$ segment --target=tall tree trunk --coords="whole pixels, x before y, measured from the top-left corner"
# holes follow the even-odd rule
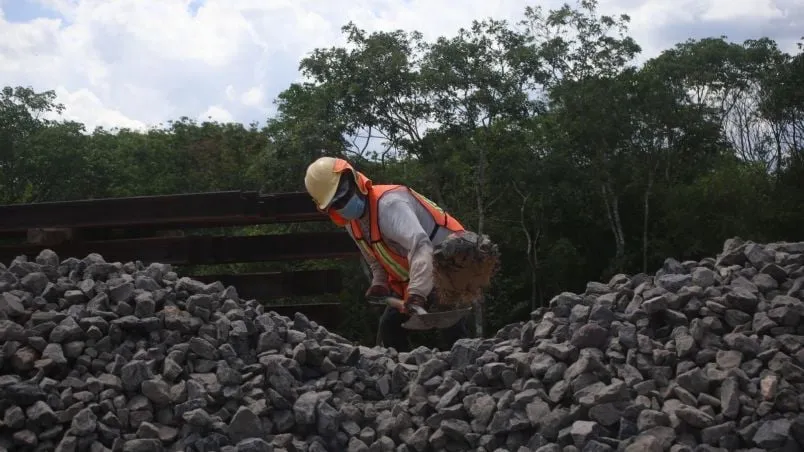
[[[538,306],[544,306],[543,292],[542,287],[539,283],[539,273],[540,265],[539,256],[537,252],[539,245],[541,236],[543,231],[539,223],[539,219],[534,215],[532,227],[535,235],[533,242],[533,260],[532,258],[533,265],[531,275],[531,281],[533,293]],[[539,216],[543,215],[542,205],[539,206]]]
[[[643,273],[647,273],[648,259],[648,249],[649,245],[648,238],[649,212],[649,200],[651,195],[654,177],[650,173],[648,180],[647,188],[644,193],[644,198],[643,200],[644,206],[642,248],[642,269]]]
[[[541,305],[540,293],[538,281],[538,276],[539,260],[537,252],[538,245],[541,232],[537,228],[536,220],[533,221],[533,233],[532,237],[529,241],[529,262],[531,270],[530,272],[531,280],[531,298],[530,302],[531,308],[531,312],[537,308],[537,305]]]
[[[477,220],[477,228],[476,233],[480,235],[484,233],[485,213],[485,185],[486,167],[485,152],[483,152],[481,147],[478,166],[478,177],[474,184],[476,196]]]
[[[530,305],[531,312],[536,308],[539,291],[538,284],[538,262],[537,249],[540,232],[538,229],[537,221],[534,216],[533,224],[530,226],[526,220],[526,213],[527,203],[530,195],[526,195],[513,183],[515,191],[519,194],[522,199],[520,210],[520,224],[524,233],[526,242],[526,257],[530,270],[530,282],[531,286]]]
[[[475,183],[475,187],[477,210],[477,234],[482,235],[484,231],[485,215],[485,178],[486,168],[485,153],[481,145],[479,152],[478,179]],[[475,304],[475,328],[477,337],[484,337],[485,327],[485,297],[481,297]]]
[[[477,224],[476,233],[480,235],[484,233],[485,217],[485,208],[483,198],[482,190],[477,184],[475,189],[476,193],[477,205],[476,207],[477,211]]]
[[[777,179],[781,177],[783,169],[783,165],[784,153],[782,143],[782,131],[774,128],[773,132],[775,145],[776,145],[776,163],[775,174]]]
[[[608,183],[604,182],[601,186],[602,193],[611,229],[614,236],[615,244],[615,270],[620,271],[622,266],[622,262],[624,254],[624,236],[619,211],[619,198],[615,196]]]
[[[432,178],[433,180],[433,186],[435,198],[435,202],[441,207],[446,210],[449,210],[445,200],[443,196],[442,185],[441,177],[437,175]]]

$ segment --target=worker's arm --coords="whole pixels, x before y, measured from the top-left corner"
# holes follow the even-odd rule
[[[371,270],[372,275],[372,279],[371,286],[380,286],[387,287],[387,274],[381,264],[377,261],[375,257],[371,254],[366,253],[364,249],[360,247],[361,253],[366,260]]]
[[[372,279],[371,286],[380,286],[387,287],[387,274],[382,266],[372,254],[365,251],[364,248],[358,245],[358,248],[369,266],[372,274]],[[344,228],[357,245],[357,242],[352,233],[351,228],[348,227]]]
[[[429,295],[433,287],[433,246],[427,233],[423,228],[409,200],[401,197],[393,196],[389,194],[379,202],[386,201],[386,205],[381,206],[379,224],[383,237],[400,245],[408,251],[407,257],[409,264],[409,274],[408,293],[418,295],[425,298]],[[415,201],[411,196],[411,200]]]

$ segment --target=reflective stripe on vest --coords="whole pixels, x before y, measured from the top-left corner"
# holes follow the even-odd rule
[[[407,261],[403,262],[398,262],[394,258],[395,254],[388,249],[383,242],[376,242],[370,246],[365,239],[361,238],[357,240],[358,245],[368,254],[373,255],[377,259],[392,279],[404,282],[409,281],[409,275]]]
[[[435,222],[436,226],[445,227],[449,226],[451,217],[441,208],[435,203],[428,198],[412,189],[408,188],[414,197],[415,197],[429,210]],[[458,230],[463,230],[463,227],[459,225],[456,220],[456,226],[460,226]],[[443,221],[439,223],[439,216],[443,217]],[[451,232],[456,232],[454,227]],[[439,215],[435,215],[436,211]]]

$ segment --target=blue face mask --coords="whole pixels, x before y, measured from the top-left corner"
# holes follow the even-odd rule
[[[353,220],[359,218],[363,215],[365,208],[365,199],[357,194],[354,194],[351,198],[346,204],[343,208],[337,210],[338,213],[344,218],[348,220]]]

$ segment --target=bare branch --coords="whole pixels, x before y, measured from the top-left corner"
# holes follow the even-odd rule
[[[488,208],[492,207],[495,203],[504,197],[506,193],[504,191],[498,194],[498,195],[488,202],[487,201],[486,207]]]

